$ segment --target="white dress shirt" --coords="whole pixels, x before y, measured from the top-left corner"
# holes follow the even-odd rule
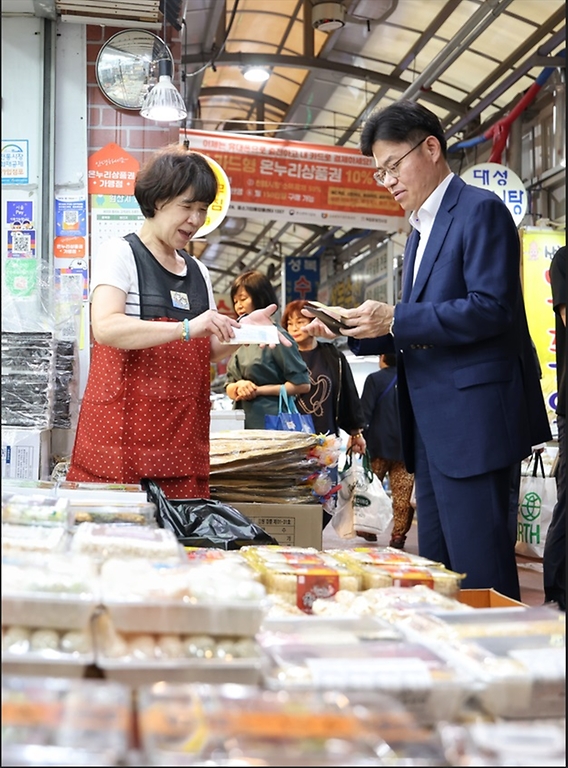
[[[423,255],[438,211],[445,193],[452,178],[455,174],[451,172],[444,179],[436,188],[417,211],[412,211],[409,218],[410,224],[420,233],[420,239],[417,250],[414,264],[413,279],[412,283],[414,284]]]

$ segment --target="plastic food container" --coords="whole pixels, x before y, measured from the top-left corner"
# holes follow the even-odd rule
[[[85,522],[77,527],[73,534],[71,545],[71,551],[78,553],[91,555],[101,560],[111,557],[137,557],[148,558],[152,560],[183,560],[185,553],[172,531],[164,529],[138,525],[100,524]]]
[[[167,563],[136,559],[109,558],[101,564],[101,599],[117,630],[129,632],[150,632],[183,633],[202,632],[207,634],[229,636],[233,635],[252,636],[257,632],[265,612],[265,589],[255,578],[255,573],[237,557],[226,557],[226,562],[216,561],[194,563],[174,561]]]
[[[25,553],[5,554],[2,559],[2,621],[4,625],[30,626],[57,629],[85,629],[99,601],[98,573],[94,561],[89,557],[69,554],[45,553],[39,560],[36,554]]]
[[[433,754],[431,737],[418,727],[413,717],[394,699],[377,694],[371,699],[334,692],[274,692],[241,685],[160,685],[141,688],[138,693],[138,721],[144,753],[150,765],[232,765],[328,766],[377,765],[377,753],[393,763],[411,752],[431,759]]]
[[[86,522],[95,523],[109,523],[113,524],[150,526],[157,527],[156,514],[156,505],[150,502],[109,502],[103,503],[94,501],[76,500],[71,497],[68,499],[72,526],[76,526]]]
[[[456,669],[470,675],[476,686],[475,699],[484,711],[494,717],[516,718],[561,717],[565,715],[566,685],[565,614],[555,609],[544,607],[528,608],[478,609],[471,612],[437,615],[431,629],[425,624],[427,617],[423,617],[419,626],[414,623],[415,634],[419,633],[424,642],[430,640]]]
[[[257,643],[250,637],[215,637],[196,627],[192,634],[139,632],[118,632],[108,617],[103,614],[97,618],[94,624],[97,664],[104,672],[106,678],[135,686],[163,681],[170,682],[193,682],[257,684],[261,682],[264,657]]]
[[[271,663],[264,683],[272,690],[310,690],[340,690],[348,693],[355,690],[373,691],[388,694],[398,700],[424,724],[431,725],[439,720],[455,718],[471,692],[468,678],[459,674],[445,660],[423,645],[402,640],[368,640],[360,638],[355,642],[335,643],[305,643],[261,644]]]
[[[73,764],[117,765],[126,756],[131,728],[131,695],[129,689],[110,681],[87,680],[73,680],[54,678],[20,677],[5,675],[2,680],[2,717],[3,737],[2,741],[3,765],[13,765],[7,759],[8,755],[16,753],[22,759],[27,757],[22,747],[55,747],[62,759],[68,750],[86,754],[85,762],[70,763],[62,762],[58,765]],[[93,763],[92,758],[96,755],[100,762]],[[37,765],[54,764],[48,760]]]
[[[21,525],[70,527],[70,520],[69,502],[65,499],[58,499],[53,496],[16,494],[4,494],[2,500],[2,522]]]
[[[38,554],[44,554],[50,552],[63,552],[66,548],[68,541],[68,533],[62,525],[52,526],[24,525],[9,523],[2,523],[2,555],[17,553],[28,552]]]

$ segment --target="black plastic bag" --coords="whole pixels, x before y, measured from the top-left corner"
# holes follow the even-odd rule
[[[231,550],[251,545],[278,545],[278,541],[232,506],[216,500],[199,498],[193,499],[168,499],[155,481],[143,478],[142,485],[147,492],[148,500],[156,505],[158,526],[172,530],[181,544],[185,546],[218,548]]]

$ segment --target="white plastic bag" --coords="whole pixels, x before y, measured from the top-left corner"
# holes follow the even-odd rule
[[[351,538],[356,535],[355,531],[378,534],[383,533],[391,523],[393,515],[392,510],[392,501],[384,489],[381,482],[371,469],[369,453],[367,453],[360,459],[354,458],[352,453],[348,452],[344,471],[340,474],[341,488],[338,493],[337,506],[332,520],[332,524],[337,533],[344,538]]]
[[[357,478],[357,467],[352,462],[350,450],[347,455],[345,464],[343,470],[339,473],[340,488],[337,494],[336,504],[331,521],[332,526],[338,535],[344,538],[352,538],[356,535],[354,525],[354,516],[353,499]]]
[[[517,539],[515,552],[524,556],[542,558],[544,550],[545,541],[557,498],[556,478],[546,476],[541,453],[534,452],[529,465],[529,474],[521,478],[519,497]]]

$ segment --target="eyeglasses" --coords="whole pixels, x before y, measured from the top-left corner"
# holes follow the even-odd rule
[[[397,182],[398,180],[397,170],[400,164],[405,158],[422,144],[429,136],[426,136],[414,146],[397,161],[389,167],[379,169],[372,175],[375,181],[379,186],[384,186],[386,176],[388,175]]]

